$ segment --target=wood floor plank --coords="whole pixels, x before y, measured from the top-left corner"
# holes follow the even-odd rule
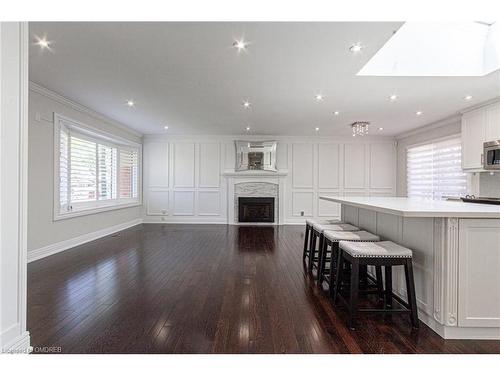
[[[418,332],[412,331],[407,316],[382,317],[375,315],[360,315],[358,330],[352,331],[346,325],[346,312],[341,308],[332,306],[327,292],[320,290],[304,269],[302,262],[303,227],[297,226],[274,226],[244,227],[220,225],[168,225],[144,224],[28,264],[28,325],[33,346],[60,346],[63,353],[500,353],[500,341],[478,340],[444,340],[423,324]]]

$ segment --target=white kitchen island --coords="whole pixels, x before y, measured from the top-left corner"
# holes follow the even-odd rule
[[[450,201],[436,201],[410,198],[390,197],[353,197],[321,196],[320,199],[341,204],[341,216],[344,221],[381,236],[382,240],[390,240],[412,249],[419,318],[426,324],[443,337],[449,339],[500,339],[500,206]],[[394,292],[406,299],[404,275],[400,270],[394,269]]]

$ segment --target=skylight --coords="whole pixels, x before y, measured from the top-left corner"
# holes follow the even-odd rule
[[[444,23],[420,22],[407,22],[400,28],[356,75],[363,76],[484,76],[500,68],[500,32],[498,23],[480,22],[448,22]]]

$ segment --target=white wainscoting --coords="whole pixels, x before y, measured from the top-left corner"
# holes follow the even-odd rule
[[[302,224],[306,218],[340,218],[340,204],[319,200],[320,195],[395,196],[396,160],[396,150],[393,138],[376,137],[354,140],[350,137],[301,137],[225,136],[187,137],[165,136],[145,136],[144,141],[144,222],[211,223],[226,223],[234,216],[228,210],[234,210],[234,197],[228,197],[228,185],[229,173],[234,172],[235,158],[234,139],[265,140],[274,139],[278,141],[277,154],[277,170],[286,174],[282,179],[280,196],[285,197],[279,202],[283,218],[279,224]]]

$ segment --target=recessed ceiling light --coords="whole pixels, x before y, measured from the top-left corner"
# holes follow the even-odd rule
[[[41,38],[39,37],[35,37],[37,41],[36,40],[36,45],[38,45],[42,50],[45,49],[50,49],[50,46],[51,42],[46,39],[46,37]]]
[[[424,113],[423,112],[419,110],[420,111],[417,111],[414,113],[418,116],[420,116]]]
[[[244,107],[248,109],[251,107],[251,103],[248,101],[246,100],[242,102],[243,107]]]
[[[317,132],[321,129],[319,127],[315,127],[315,131]]]
[[[332,113],[336,116],[337,116],[341,113],[339,111],[335,111]]]
[[[235,40],[233,43],[233,47],[237,49],[238,51],[239,52],[245,50],[246,50],[246,46],[249,44],[243,39],[239,39],[241,40]]]
[[[164,129],[167,130],[170,128],[168,126],[164,126]]]
[[[399,97],[395,94],[393,94],[389,96],[389,100],[392,101],[396,101],[398,98]]]
[[[379,127],[378,130],[381,131],[383,130],[383,127]]]
[[[133,107],[134,107],[135,103],[133,100],[127,100],[126,104],[128,105],[126,106]]]
[[[467,100],[472,100],[473,96],[469,95],[467,95],[462,99]]]
[[[351,45],[349,49],[351,53],[356,53],[360,52],[363,48],[363,47],[360,43],[356,43],[352,45]]]
[[[251,129],[248,125],[246,128],[246,131],[249,131]]]
[[[324,99],[324,95],[320,94],[316,94],[315,97],[316,100],[319,101],[323,101]]]

